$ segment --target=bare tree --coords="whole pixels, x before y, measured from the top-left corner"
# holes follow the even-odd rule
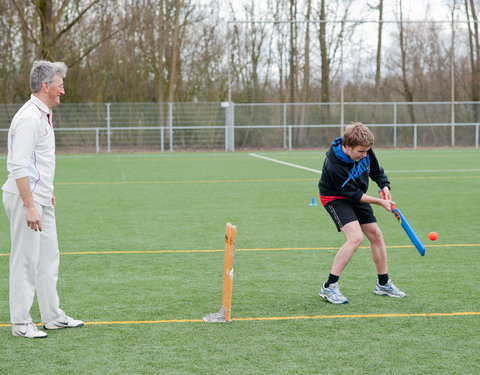
[[[275,53],[276,59],[275,63],[278,68],[278,75],[279,79],[278,86],[279,93],[278,98],[279,102],[284,102],[288,100],[287,86],[287,71],[288,73],[287,52],[284,46],[288,45],[288,39],[290,34],[288,29],[284,27],[283,20],[284,20],[283,16],[286,11],[285,1],[279,0],[275,0],[274,21],[274,31],[276,35],[275,40]]]
[[[303,70],[303,81],[301,89],[301,100],[303,104],[309,101],[310,83],[310,50],[311,46],[310,33],[310,24],[312,13],[312,0],[307,0],[305,19],[306,23],[305,28],[305,40],[303,56],[304,61]],[[306,144],[307,133],[307,129],[303,128],[296,128],[296,138],[298,143],[302,145]],[[307,116],[308,106],[302,105],[300,109],[299,119],[298,124],[305,124],[307,120]]]
[[[297,20],[297,4],[296,0],[290,0],[289,5],[290,44],[289,59],[289,82],[290,92],[289,99],[291,103],[296,102],[297,78],[298,53],[297,48],[297,33],[298,29]],[[295,118],[294,114],[292,114],[292,118]]]
[[[171,46],[170,50],[169,73],[169,77],[168,102],[173,102],[175,93],[176,86],[179,79],[178,74],[179,74],[178,70],[179,54],[180,53],[179,48],[180,21],[181,1],[179,0],[174,0],[173,7],[173,28]]]
[[[480,100],[480,51],[479,32],[477,12],[474,0],[465,0],[465,7],[468,23],[467,22],[468,30],[469,56],[471,71],[471,100],[476,101]],[[479,121],[480,114],[476,105],[474,105],[474,121]],[[472,26],[472,21],[473,23],[473,29]]]
[[[407,49],[405,39],[406,38],[403,20],[403,15],[402,0],[399,0],[399,20],[398,24],[399,30],[399,41],[401,57],[401,72],[402,76],[401,81],[403,88],[403,94],[407,102],[413,102],[413,92],[411,86],[409,82],[407,70]],[[415,114],[413,106],[409,104],[408,109],[411,123],[416,123]]]
[[[63,0],[58,8],[54,9],[53,0],[33,0],[31,3],[34,8],[34,13],[39,22],[39,30],[35,29],[36,22],[28,17],[26,9],[29,6],[20,0],[11,0],[15,7],[28,36],[29,41],[37,47],[37,57],[50,60],[56,60],[59,52],[55,48],[59,40],[75,26],[100,0],[93,0],[82,9],[76,9],[76,7],[70,6],[68,0]],[[60,21],[65,19],[69,20],[65,22]],[[66,17],[67,13],[69,17]]]
[[[304,102],[309,102],[310,86],[310,68],[311,70],[310,61],[310,50],[311,46],[310,33],[310,24],[312,13],[312,0],[307,0],[307,9],[305,17],[306,23],[305,41],[304,50],[304,57],[303,78],[302,93],[303,91],[302,100]]]
[[[318,35],[320,43],[321,61],[321,70],[322,74],[321,79],[321,102],[328,102],[330,97],[330,90],[329,86],[330,78],[330,59],[328,51],[327,42],[327,34],[326,11],[326,0],[321,0],[320,5],[320,11],[319,18],[320,22]]]
[[[228,30],[223,20],[223,16],[215,11],[219,5],[215,0],[208,7],[198,8],[182,34],[182,45],[180,58],[182,62],[182,80],[183,84],[182,91],[182,100],[215,101],[225,101],[228,97],[228,67],[226,63],[228,59],[228,53],[231,49],[224,41],[231,41],[227,34]]]
[[[321,61],[321,91],[320,98],[321,102],[326,103],[330,102],[332,94],[331,89],[331,84],[333,80],[332,73],[335,69],[342,74],[342,53],[344,42],[349,39],[355,30],[356,24],[350,24],[347,30],[346,22],[352,2],[351,0],[339,1],[336,2],[332,1],[321,0],[318,11],[318,37],[320,49]],[[324,106],[321,117],[323,121],[331,121],[330,115],[330,106]],[[328,23],[327,20],[333,20],[336,22]],[[341,84],[336,86],[341,88]],[[342,76],[339,81],[343,80]]]
[[[68,94],[64,101],[169,102],[199,100],[226,100],[228,70],[231,74],[233,101],[252,102],[298,102],[319,101],[326,103],[336,100],[344,93],[345,101],[356,100],[358,94],[386,100],[448,100],[449,49],[448,28],[441,26],[412,25],[402,21],[407,18],[406,9],[396,13],[399,26],[382,23],[392,3],[398,5],[400,1],[369,0],[370,7],[361,8],[379,21],[375,37],[371,45],[372,34],[353,33],[358,26],[348,20],[359,18],[358,7],[352,13],[350,5],[362,3],[354,0],[267,0],[261,3],[253,0],[238,1],[230,0],[226,8],[224,0],[0,0],[0,102],[21,102],[28,93],[28,72],[34,59],[42,58],[66,61],[72,70],[67,79]],[[478,0],[449,0],[451,4],[466,14],[466,24],[456,27],[455,63],[458,96],[475,101],[480,100],[480,31],[478,25]],[[309,114],[307,106],[296,106],[296,113],[288,112],[288,124],[307,123]],[[326,105],[318,121],[338,121],[338,116],[331,117]],[[409,108],[410,121],[418,120],[422,114]],[[385,36],[390,32],[398,39],[393,43],[385,44]],[[295,139],[300,142],[307,137],[295,129]],[[275,114],[276,120],[283,122],[284,112]],[[475,119],[480,120],[480,113],[475,105]],[[227,25],[226,20],[239,21]]]
[[[378,24],[377,41],[376,63],[375,78],[375,97],[378,101],[381,81],[381,66],[382,58],[381,60],[382,52],[382,43],[383,21],[383,10],[384,2],[383,0],[379,0],[378,8],[379,16],[378,20],[379,20]]]

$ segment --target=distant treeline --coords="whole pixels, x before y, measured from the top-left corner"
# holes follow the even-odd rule
[[[474,0],[442,2],[446,22],[429,22],[431,12],[427,9],[424,15],[413,12],[400,0],[296,0],[271,0],[263,2],[248,0],[10,0],[0,2],[0,103],[21,103],[29,96],[28,74],[34,59],[64,60],[70,68],[66,83],[65,102],[213,102],[229,100],[243,102],[423,101],[480,101],[480,46],[477,20],[478,2]],[[439,1],[430,1],[432,7],[439,7]]]

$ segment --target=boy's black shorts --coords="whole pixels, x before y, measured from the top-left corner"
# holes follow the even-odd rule
[[[360,224],[365,224],[377,222],[376,218],[374,215],[373,210],[370,204],[361,202],[355,203],[348,202],[346,199],[337,199],[327,203],[324,207],[330,215],[336,226],[338,231],[340,232],[342,227],[346,224],[357,220]]]

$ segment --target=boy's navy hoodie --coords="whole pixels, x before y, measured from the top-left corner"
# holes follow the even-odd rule
[[[378,161],[372,149],[368,150],[366,157],[357,162],[349,158],[343,151],[341,145],[342,137],[338,137],[332,144],[326,154],[320,180],[318,185],[322,204],[324,205],[329,202],[336,199],[345,199],[352,203],[358,203],[363,194],[367,192],[369,184],[369,178],[376,182],[379,188],[382,189],[386,186],[390,187],[390,183]]]

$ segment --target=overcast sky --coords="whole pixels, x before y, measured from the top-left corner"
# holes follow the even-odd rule
[[[402,0],[405,19],[414,20],[434,19],[439,20],[451,20],[451,15],[449,9],[445,4],[455,0]],[[391,9],[397,6],[398,0],[384,0],[384,16],[385,20],[394,20],[395,18]],[[362,13],[362,10],[368,9],[368,4],[374,5],[378,3],[378,0],[355,0],[353,7],[359,11],[353,11],[352,14],[358,14]],[[229,20],[230,14],[228,1],[219,1],[218,4],[221,15],[226,15],[224,19]],[[242,8],[242,4],[249,3],[249,4],[254,0],[232,0],[233,6],[239,10]],[[260,10],[262,7],[262,2],[255,1],[255,7]],[[242,11],[239,11],[237,15],[237,20],[243,20],[241,16]],[[377,18],[375,12],[371,12],[371,18]],[[478,4],[478,8],[480,8],[480,0],[476,0]],[[207,4],[209,0],[205,0]]]

